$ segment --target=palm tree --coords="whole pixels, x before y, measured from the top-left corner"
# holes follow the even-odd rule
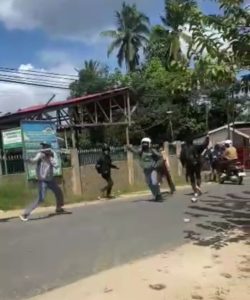
[[[92,59],[88,60],[85,60],[84,63],[84,71],[90,72],[93,73],[98,73],[100,70],[101,66],[100,62]]]
[[[116,49],[118,49],[117,57],[120,68],[125,61],[127,71],[129,72],[135,70],[136,66],[138,66],[140,57],[139,55],[139,51],[144,48],[148,41],[149,29],[149,18],[144,14],[138,11],[136,5],[129,5],[123,2],[121,11],[115,11],[116,23],[117,29],[103,32],[102,33],[103,36],[110,37],[113,39],[108,49],[108,57]]]
[[[197,7],[196,1],[192,0],[165,0],[165,16],[162,16],[161,18],[163,25],[161,26],[157,26],[153,32],[154,38],[164,39],[166,41],[168,57],[167,56],[168,64],[172,61],[179,61],[184,59],[184,54],[182,50],[182,43],[183,41],[189,45],[191,44],[191,36],[184,32],[184,26],[187,25],[190,15],[191,11]]]

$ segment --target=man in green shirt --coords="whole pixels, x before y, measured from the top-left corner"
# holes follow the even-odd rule
[[[143,170],[145,177],[146,182],[149,188],[150,189],[155,201],[162,201],[162,196],[160,190],[160,184],[159,186],[157,167],[158,163],[162,160],[163,162],[162,156],[161,154],[151,147],[151,139],[147,137],[146,137],[141,140],[141,146],[139,150],[135,150],[135,149],[129,145],[128,150],[132,151],[135,154],[139,156],[140,160],[140,164]]]

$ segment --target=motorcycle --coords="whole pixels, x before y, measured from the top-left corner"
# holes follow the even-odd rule
[[[243,178],[246,177],[246,173],[244,169],[244,167],[240,162],[236,162],[229,165],[228,168],[219,173],[219,183],[222,184],[226,181],[229,181],[233,183],[241,185],[243,182]]]

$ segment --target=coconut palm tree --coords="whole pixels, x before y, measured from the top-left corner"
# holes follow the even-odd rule
[[[155,39],[156,38],[165,39],[167,47],[167,60],[168,65],[171,61],[179,61],[184,59],[184,54],[182,50],[182,43],[184,42],[189,45],[191,42],[191,36],[185,33],[185,26],[187,26],[191,11],[197,8],[196,1],[192,0],[165,0],[165,16],[161,16],[162,25],[156,27],[153,33]]]
[[[138,66],[140,57],[138,52],[144,48],[148,41],[149,29],[149,18],[144,14],[138,11],[136,5],[129,5],[123,2],[121,11],[115,11],[116,23],[116,30],[111,30],[103,32],[102,33],[103,36],[109,37],[113,40],[110,45],[108,49],[108,56],[116,49],[118,49],[117,58],[120,68],[125,61],[126,68],[128,72],[135,70],[136,66]]]

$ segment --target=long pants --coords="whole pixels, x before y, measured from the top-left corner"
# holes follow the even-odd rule
[[[102,174],[103,179],[105,179],[107,183],[107,187],[106,185],[102,190],[103,193],[106,193],[106,195],[108,198],[111,194],[113,185],[114,185],[113,181],[111,177],[111,174],[109,173],[107,174]]]
[[[49,189],[54,193],[56,200],[56,207],[57,209],[61,208],[64,204],[63,192],[57,183],[55,179],[50,180],[52,181],[39,181],[38,184],[38,198],[25,209],[25,215],[28,215],[35,209],[43,202],[44,202],[47,190],[48,189]]]
[[[158,174],[156,170],[144,170],[145,179],[148,186],[152,194],[157,201],[157,199],[160,195],[161,196],[160,188],[158,178]]]
[[[186,168],[187,174],[187,175],[190,179],[191,184],[194,190],[195,190],[197,186],[200,187],[201,185],[201,165],[199,164],[195,165],[187,165],[187,170]]]

